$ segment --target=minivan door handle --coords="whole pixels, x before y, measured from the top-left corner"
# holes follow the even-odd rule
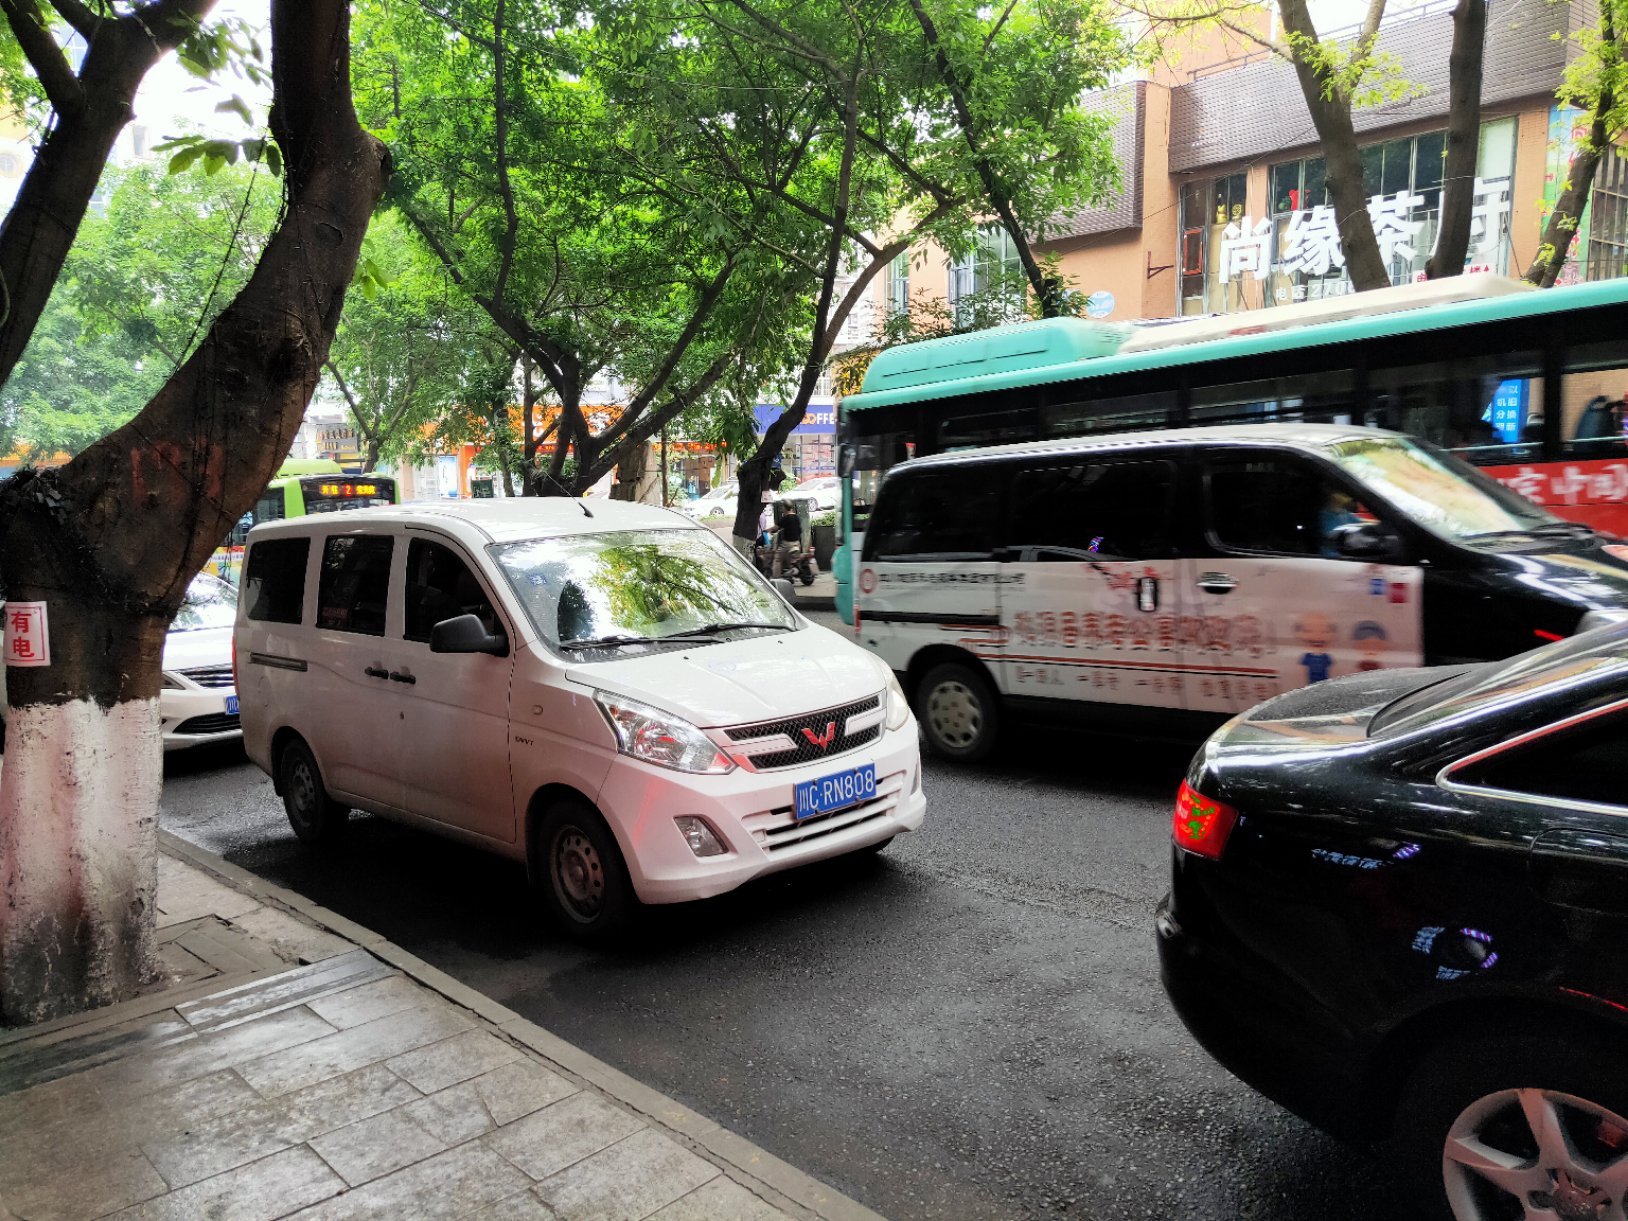
[[[387,669],[375,667],[365,667],[364,672],[367,676],[380,679],[389,679],[390,673]]]
[[[1202,590],[1208,593],[1220,595],[1225,594],[1236,588],[1236,581],[1227,574],[1219,572],[1206,572],[1201,574],[1196,584]]]
[[[399,672],[390,672],[388,676],[390,680],[397,682],[409,684],[416,684],[416,676],[410,674]]]

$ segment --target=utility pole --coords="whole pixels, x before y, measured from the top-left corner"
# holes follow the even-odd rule
[[[661,429],[660,440],[660,460],[661,502],[663,507],[669,507],[668,453],[667,448],[667,428],[665,423]]]

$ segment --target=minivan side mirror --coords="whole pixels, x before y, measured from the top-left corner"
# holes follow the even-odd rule
[[[1403,541],[1393,528],[1378,521],[1352,523],[1337,527],[1333,533],[1337,551],[1341,556],[1378,562],[1399,562],[1405,554]]]
[[[796,597],[795,586],[789,578],[776,578],[771,583],[784,602],[789,606],[796,607]]]
[[[857,463],[856,447],[852,443],[842,444],[839,450],[837,472],[840,477],[846,479],[853,473]]]
[[[509,648],[504,634],[488,634],[478,615],[465,614],[437,622],[432,629],[430,647],[432,653],[483,653],[498,656],[506,656]]]

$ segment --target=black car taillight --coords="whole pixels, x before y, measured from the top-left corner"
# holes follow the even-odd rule
[[[1180,849],[1211,859],[1219,859],[1238,818],[1237,810],[1218,800],[1206,797],[1184,781],[1180,786],[1173,815],[1173,841]]]

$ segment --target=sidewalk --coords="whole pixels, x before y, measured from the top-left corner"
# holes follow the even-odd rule
[[[167,986],[149,996],[41,1026],[0,1033],[0,1221],[96,1218],[460,1218],[778,1221],[783,1218],[871,1221],[876,1215],[674,1101],[649,1089],[345,919],[161,832],[159,919]]]

